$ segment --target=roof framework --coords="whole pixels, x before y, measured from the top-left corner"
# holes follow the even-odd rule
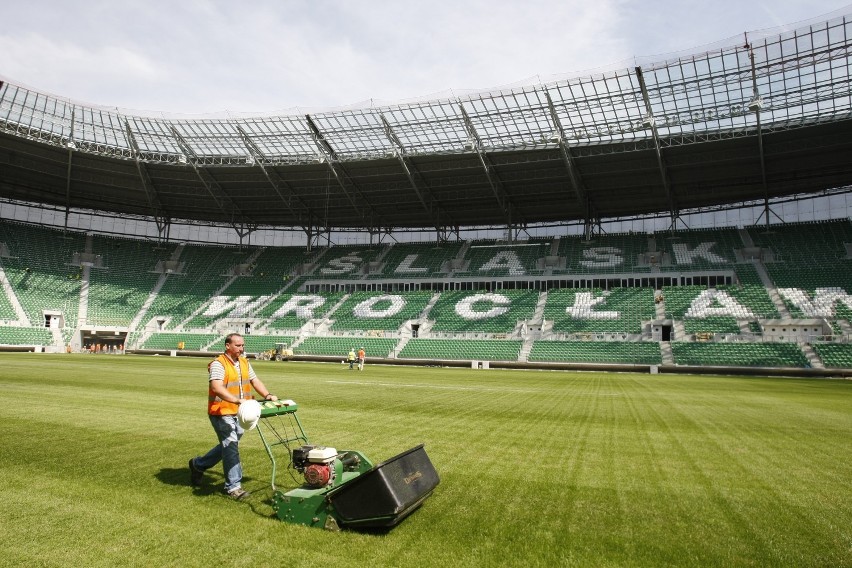
[[[263,225],[300,227],[310,234],[336,227],[363,227],[372,231],[409,227],[446,228],[492,224],[518,227],[528,223],[583,220],[590,224],[603,218],[665,211],[676,218],[678,210],[830,189],[852,184],[852,73],[852,21],[843,15],[797,29],[753,36],[706,51],[592,75],[449,98],[380,107],[261,117],[174,119],[127,114],[115,109],[87,106],[8,82],[0,83],[0,196],[42,203],[150,216],[158,220],[184,218],[245,228]]]

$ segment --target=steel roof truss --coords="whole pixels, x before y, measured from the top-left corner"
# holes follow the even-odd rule
[[[588,206],[586,193],[578,172],[573,158],[565,142],[564,131],[556,110],[549,93],[545,92],[546,99],[552,122],[557,135],[560,153],[569,175],[569,179],[579,206],[586,211],[586,217],[588,217]]]
[[[125,131],[128,144],[131,147],[133,155],[147,200],[155,218],[159,217],[162,211],[162,207],[155,187],[150,177],[146,168],[140,159],[140,154],[139,147],[129,123],[129,121],[125,120]]]
[[[193,170],[221,212],[231,219],[231,225],[238,233],[240,232],[234,219],[234,211],[238,214],[241,220],[246,221],[243,213],[237,204],[218,184],[214,179],[206,180],[202,174],[201,170],[196,164],[198,157],[188,143],[173,126],[171,130],[177,144],[186,155],[188,164]],[[228,209],[225,204],[213,190],[211,185],[216,187],[221,194],[225,196],[230,203],[232,209]]]
[[[636,66],[635,71],[640,87],[646,110],[645,123],[651,129],[654,142],[655,151],[663,188],[665,192],[673,222],[677,215],[677,213],[668,178],[665,162],[662,154],[659,136],[653,113],[652,108],[643,74],[641,67]]]
[[[425,190],[421,190],[417,177],[420,177],[413,164],[409,164],[405,147],[399,140],[383,113],[379,113],[385,133],[388,139],[395,148],[394,153],[398,160],[415,193],[436,229],[440,230],[441,223],[440,222],[441,210],[430,194],[427,194]]]
[[[302,216],[302,211],[298,211],[292,206],[293,192],[287,183],[279,178],[277,182],[272,177],[264,165],[267,160],[264,154],[245,131],[237,124],[237,129],[247,149],[264,176],[287,209],[299,220],[300,226],[305,232],[309,232],[307,226],[303,221]],[[296,198],[299,204],[306,212],[309,218],[314,215],[311,209],[304,204],[297,196]],[[279,187],[279,181],[290,195],[289,199],[284,195]],[[327,224],[327,220],[322,221]]]
[[[336,153],[329,143],[328,143],[310,115],[305,115],[306,121],[315,144],[320,153],[320,157],[325,161],[336,181],[346,197],[356,214],[363,219],[365,218],[364,213],[353,198],[341,174],[346,172],[339,172],[336,166],[338,159]]]
[[[461,101],[459,101],[458,105],[462,115],[466,132],[468,136],[468,147],[476,152],[485,173],[488,182],[496,199],[499,208],[508,227],[512,224],[511,213],[511,204],[499,179],[494,171],[492,166],[483,149],[481,140],[470,118]]]
[[[761,175],[761,180],[764,193],[764,211],[760,214],[765,217],[765,223],[768,231],[770,220],[770,216],[771,210],[769,202],[769,193],[766,174],[765,159],[761,122],[761,112],[762,102],[759,94],[753,49],[750,44],[748,48],[751,63],[752,79],[752,99],[749,105],[749,109],[754,111],[756,119],[756,123],[759,160]]]

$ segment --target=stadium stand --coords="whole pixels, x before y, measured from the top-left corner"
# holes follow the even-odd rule
[[[515,340],[468,340],[460,341],[445,339],[411,339],[403,348],[397,357],[405,359],[450,360],[517,361],[523,342]]]
[[[385,244],[374,246],[339,246],[331,248],[324,256],[320,265],[314,272],[315,277],[326,280],[360,278],[367,274],[371,263],[388,248]]]
[[[739,283],[743,285],[753,285],[765,290],[763,287],[763,282],[755,265],[751,262],[746,262],[735,265],[735,270]]]
[[[565,267],[553,270],[553,274],[600,274],[638,272],[646,272],[650,270],[650,265],[639,265],[639,256],[649,250],[649,235],[627,234],[604,234],[588,239],[578,236],[564,236],[559,239],[559,256],[565,258]],[[654,263],[659,265],[659,260],[655,256]]]
[[[817,265],[829,266],[847,257],[844,243],[852,243],[852,221],[847,219],[773,225],[767,229],[763,227],[752,227],[747,230],[755,245],[772,250],[774,254],[774,261],[800,266]]]
[[[219,334],[211,333],[190,333],[168,332],[162,332],[153,334],[145,340],[141,348],[153,350],[204,350],[219,337]],[[178,347],[182,344],[182,348]]]
[[[538,268],[538,260],[546,255],[549,250],[549,242],[535,241],[523,242],[511,245],[492,241],[475,241],[470,244],[465,260],[470,261],[467,270],[456,272],[455,276],[512,276],[541,274],[542,270]]]
[[[798,288],[812,291],[820,287],[839,287],[852,292],[852,262],[844,245],[852,242],[852,220],[841,220],[779,225],[772,225],[769,230],[754,228],[749,229],[749,233],[756,245],[772,252],[771,261],[766,261],[766,267],[773,282],[778,288]]]
[[[82,233],[56,230],[23,224],[4,222],[0,224],[0,242],[5,243],[10,255],[0,260],[7,278],[28,318],[31,325],[46,324],[46,312],[60,314],[64,320],[64,325],[76,327],[83,270],[83,265],[73,263],[75,253],[85,251],[86,235]]]
[[[683,320],[686,333],[740,333],[739,320],[754,320],[758,318],[777,318],[778,314],[765,289],[752,284],[713,287],[697,286],[676,286],[663,288],[666,310],[672,317]]]
[[[290,347],[295,340],[295,337],[286,335],[261,335],[247,334],[243,336],[244,338],[244,348],[246,354],[256,354],[274,349],[278,343],[283,343]],[[224,351],[224,336],[217,341],[206,348],[210,351]]]
[[[8,282],[0,303],[0,334],[0,345],[62,346],[72,343],[82,326],[125,330],[128,347],[159,350],[218,351],[225,334],[239,322],[249,353],[268,351],[280,342],[293,346],[297,354],[344,358],[350,348],[365,346],[369,356],[384,358],[578,363],[594,364],[766,366],[847,368],[852,299],[847,292],[846,245],[852,234],[847,221],[773,227],[770,236],[755,228],[692,231],[534,239],[510,246],[500,241],[398,244],[368,247],[333,247],[309,253],[294,247],[245,248],[155,243],[149,241],[74,233],[3,222],[1,262]],[[672,285],[659,288],[623,286],[623,274],[676,273],[679,264],[699,275],[701,270],[734,275],[731,284],[678,285],[686,279],[671,277]],[[545,280],[560,269],[608,284],[609,288],[509,289],[506,279]],[[650,328],[671,320],[677,332],[668,355]],[[410,292],[419,278],[445,280],[446,288]],[[358,288],[378,279],[392,279],[395,287],[382,291]],[[775,328],[795,330],[798,321],[805,321],[810,334],[785,337]],[[20,321],[11,299],[18,299],[30,322]],[[819,340],[809,354],[796,342],[809,341],[812,334]],[[331,281],[340,291],[306,292]],[[740,252],[750,235],[756,235],[747,259]],[[826,243],[800,242],[823,233],[831,235]],[[774,288],[776,278],[782,284],[794,283],[799,274],[805,284]],[[658,255],[658,266],[648,266],[649,249]],[[85,324],[75,317],[86,299]],[[478,287],[477,277],[486,277],[488,289],[463,289]],[[561,260],[543,267],[554,251]],[[64,319],[52,323],[46,315],[55,312]]]
[[[53,344],[53,338],[51,333],[47,328],[3,326],[0,326],[0,344],[18,346],[18,345],[41,346]]]
[[[736,261],[735,250],[744,246],[737,229],[714,229],[697,229],[681,231],[668,231],[655,233],[655,240],[658,247],[668,254],[672,263],[662,265],[664,270],[681,269],[718,269],[724,267],[729,267]]]
[[[724,316],[708,316],[700,318],[687,318],[683,321],[685,332],[692,334],[713,334],[717,333],[724,334],[735,334],[739,332],[739,327],[736,318]]]
[[[672,342],[672,350],[675,362],[679,365],[712,366],[778,367],[809,367],[808,361],[797,344],[790,343],[747,342],[737,343],[715,342],[702,343],[693,342]]]
[[[618,288],[608,291],[597,289],[574,289],[552,290],[548,292],[544,315],[545,319],[553,322],[552,331],[569,334],[588,333],[609,333],[638,334],[642,332],[642,323],[654,318],[654,290],[649,288]]]
[[[464,278],[481,271],[485,277],[544,277],[543,260],[557,245],[565,270],[601,274],[670,272],[685,263],[692,269],[715,270],[722,266],[736,276],[732,284],[665,286],[660,290],[665,312],[685,332],[670,348],[674,364],[707,365],[809,367],[812,363],[795,342],[762,342],[761,320],[782,321],[784,317],[760,273],[764,269],[790,318],[826,318],[827,333],[843,338],[852,316],[852,269],[845,245],[852,242],[848,220],[747,230],[763,258],[738,259],[742,230],[733,229],[597,236],[589,241],[576,237],[534,240],[512,247],[491,240],[435,245],[411,244],[377,247],[333,247],[324,251],[323,260],[301,275],[319,253],[296,248],[238,249],[212,246],[160,245],[148,241],[66,232],[14,223],[0,223],[4,255],[0,258],[10,289],[31,321],[21,323],[6,289],[0,298],[0,321],[15,324],[0,327],[0,345],[54,345],[58,340],[47,327],[50,313],[62,316],[60,335],[66,345],[74,340],[77,314],[87,284],[85,325],[128,328],[128,343],[144,349],[174,350],[182,340],[185,350],[208,350],[223,334],[219,323],[230,318],[251,319],[260,335],[247,334],[247,352],[265,352],[278,343],[296,344],[300,353],[342,357],[354,343],[370,343],[366,351],[374,356],[424,359],[519,360],[526,326],[533,323],[544,330],[531,340],[524,361],[661,365],[660,343],[650,341],[646,324],[658,317],[654,288],[632,287],[531,290],[449,290],[442,292],[300,292],[303,283],[383,277],[401,281],[434,278]],[[830,368],[849,368],[848,348],[844,343],[817,343],[812,346],[816,362]],[[404,341],[406,322],[419,322],[425,335]],[[446,272],[464,249],[467,270]],[[660,266],[647,267],[648,249],[658,250]],[[308,321],[316,322],[309,332],[329,336],[299,338]],[[163,319],[161,327],[151,328],[152,319]],[[389,332],[395,337],[375,337]]]
[[[325,318],[329,312],[345,294],[337,292],[333,293],[318,292],[316,293],[281,294],[258,312],[257,316],[267,321],[267,328],[275,330],[298,330],[310,320],[316,318]]]
[[[369,279],[388,278],[406,278],[431,277],[449,272],[448,262],[457,256],[462,246],[462,242],[445,242],[440,244],[432,243],[399,243],[392,246],[381,262],[381,271],[370,271]]]
[[[655,342],[635,341],[536,341],[529,356],[528,361],[549,362],[610,363],[641,364],[658,365],[662,363],[659,343]]]
[[[362,346],[365,350],[367,358],[374,357],[385,358],[392,354],[394,347],[397,343],[397,339],[353,337],[308,337],[293,350],[297,354],[303,354],[341,357],[343,361],[351,349],[357,350]]]
[[[295,282],[295,273],[301,264],[309,261],[311,255],[296,247],[260,249],[249,255],[250,263],[235,264],[229,268],[231,280],[220,294],[212,298],[201,311],[186,322],[184,327],[190,329],[201,329],[212,326],[217,322],[226,318],[252,318],[259,317],[259,312],[283,290],[292,286]]]
[[[515,329],[519,321],[530,319],[533,315],[539,295],[536,291],[502,290],[495,292],[450,291],[442,293],[429,314],[429,319],[434,320],[433,331],[462,332],[485,334],[511,334]]]
[[[155,316],[169,317],[164,329],[174,329],[198,310],[220,289],[234,277],[227,273],[233,266],[246,263],[251,252],[210,246],[187,245],[181,248],[179,259],[182,268],[175,272],[166,275],[165,282],[147,312],[149,318]]]
[[[397,330],[405,321],[417,318],[421,313],[432,296],[430,292],[379,293],[373,292],[355,292],[349,296],[343,304],[330,316],[335,321],[330,328],[335,331],[350,330],[366,331],[371,330],[379,330],[388,331]]]
[[[159,261],[170,258],[175,246],[166,247],[145,241],[111,237],[93,236],[92,243],[92,252],[102,260],[102,266],[91,269],[89,277],[87,324],[92,325],[117,326],[128,326],[139,311],[160,278],[160,274],[155,271]]]
[[[0,322],[8,322],[17,321],[18,317],[13,306],[4,290],[2,294],[0,294]]]
[[[852,369],[852,344],[844,344],[814,343],[813,347],[826,367],[831,368],[839,368]]]
[[[240,269],[235,274],[236,278],[222,293],[231,296],[247,296],[256,297],[274,294],[284,287],[289,285],[302,264],[310,262],[315,253],[308,253],[301,247],[270,247],[259,251],[258,255],[248,264],[244,266],[236,266]]]

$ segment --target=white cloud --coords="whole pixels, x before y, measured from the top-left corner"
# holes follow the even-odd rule
[[[632,56],[650,56],[689,48],[740,34],[747,29],[759,29],[814,16],[842,6],[843,0],[752,2],[721,0],[713,3],[677,1],[579,0],[484,0],[413,2],[366,0],[355,2],[327,2],[258,0],[242,2],[150,0],[144,3],[95,1],[84,4],[57,0],[33,0],[4,7],[4,26],[0,31],[0,76],[76,100],[124,108],[185,112],[270,112],[295,107],[335,107],[368,100],[397,101],[442,93],[489,89],[522,81],[547,80],[613,64],[632,65]]]

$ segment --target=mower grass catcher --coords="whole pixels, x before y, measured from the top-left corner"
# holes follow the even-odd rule
[[[262,402],[261,417],[257,429],[272,463],[273,508],[279,519],[287,522],[335,530],[343,528],[387,528],[395,526],[420,506],[439,483],[439,477],[421,444],[376,465],[359,451],[338,449],[310,444],[296,413],[298,406],[290,401]],[[277,489],[275,484],[277,464],[273,450],[275,446],[283,446],[288,454],[290,468],[302,476],[303,482],[300,487],[286,492]]]

